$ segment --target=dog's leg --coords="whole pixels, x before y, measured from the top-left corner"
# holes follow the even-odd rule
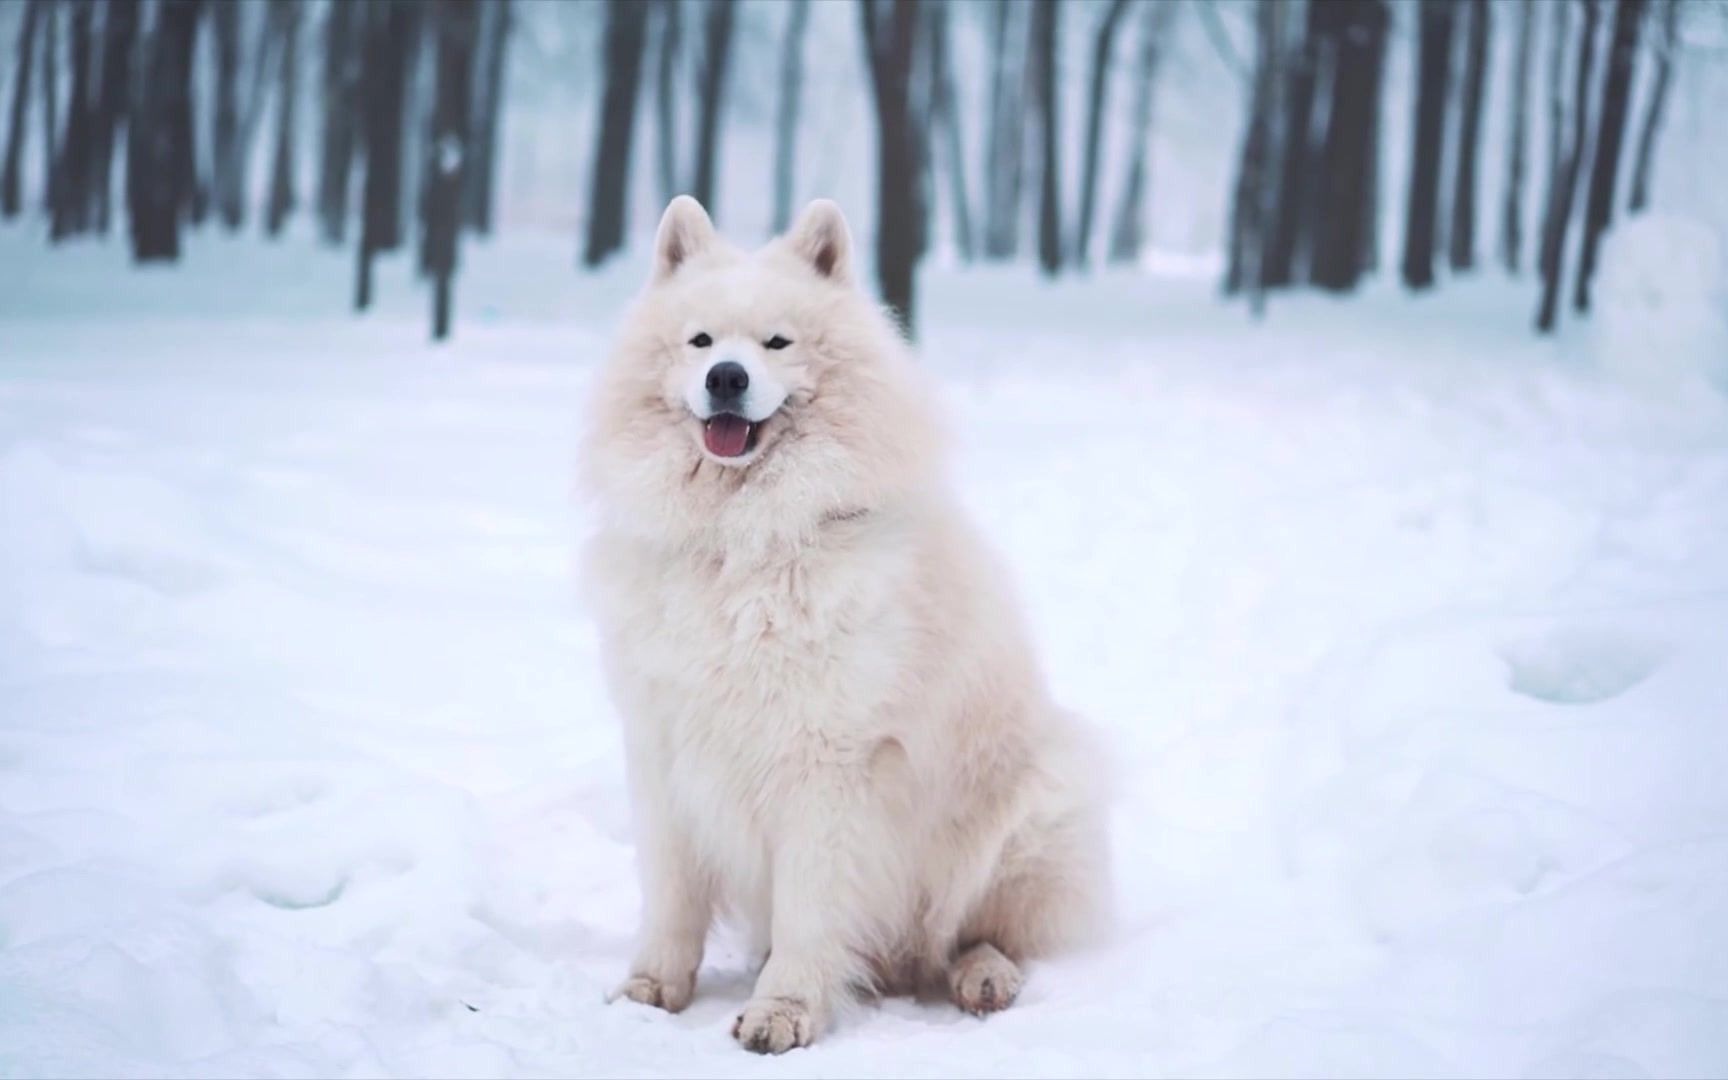
[[[750,1000],[732,1027],[733,1035],[745,1048],[760,1053],[778,1053],[811,1043],[852,988],[869,982],[868,953],[888,940],[891,928],[904,923],[907,903],[905,837],[896,834],[890,814],[871,791],[867,769],[814,768],[790,802],[774,844],[771,951]]]
[[[958,940],[966,946],[948,967],[949,990],[956,1005],[979,1016],[1010,1006],[1024,982],[1019,963],[1089,937],[1105,916],[1105,857],[1101,830],[1089,808],[1085,808],[1028,830],[1010,841],[1000,861],[1014,870],[996,880],[962,926]]]
[[[711,885],[697,864],[686,836],[658,806],[638,806],[642,818],[638,833],[639,867],[643,896],[643,913],[637,953],[629,976],[613,994],[675,1013],[683,1009],[692,998],[712,915]]]

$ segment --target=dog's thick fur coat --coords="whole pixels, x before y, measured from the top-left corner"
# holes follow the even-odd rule
[[[959,1006],[980,1014],[1008,1006],[1021,986],[1023,960],[1086,934],[1102,914],[1106,872],[1100,764],[1074,719],[1052,704],[999,571],[943,484],[932,403],[894,326],[854,281],[848,227],[832,202],[813,202],[790,234],[749,255],[724,244],[695,200],[680,196],[667,210],[657,235],[655,274],[624,322],[586,427],[585,480],[601,515],[586,563],[612,695],[624,720],[644,901],[639,951],[620,995],[677,1012],[691,1000],[711,921],[722,912],[741,921],[768,957],[733,1033],[750,1050],[779,1052],[809,1043],[856,992],[945,986]],[[741,457],[716,458],[690,401],[706,369],[732,356],[785,396]]]

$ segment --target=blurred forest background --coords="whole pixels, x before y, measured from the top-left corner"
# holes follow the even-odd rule
[[[120,233],[139,263],[176,261],[186,230],[252,231],[267,241],[299,227],[355,252],[354,307],[370,306],[374,257],[408,250],[430,287],[434,338],[449,334],[461,244],[505,226],[571,230],[575,264],[590,269],[645,238],[666,199],[691,192],[736,239],[770,235],[804,198],[833,195],[849,209],[883,297],[914,330],[919,263],[1032,260],[1048,276],[1083,273],[1101,264],[1172,265],[1213,274],[1258,313],[1277,289],[1354,290],[1367,274],[1391,274],[1416,291],[1492,264],[1530,280],[1533,325],[1550,331],[1568,311],[1587,312],[1603,236],[1616,220],[1669,198],[1705,220],[1726,221],[1721,140],[1702,88],[1728,65],[1728,3],[1715,0],[343,0],[0,0],[0,87],[5,96],[0,214],[44,221],[49,242]]]

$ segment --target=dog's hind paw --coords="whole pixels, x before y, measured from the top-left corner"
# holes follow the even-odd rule
[[[621,998],[676,1013],[686,1007],[693,996],[694,980],[687,980],[681,984],[670,983],[645,975],[633,975],[623,983],[607,998],[608,1002]]]
[[[953,1000],[961,1009],[978,1016],[1006,1009],[1016,998],[1023,984],[1023,976],[1016,964],[989,943],[981,943],[964,952],[949,968],[948,979]]]
[[[789,998],[757,998],[748,1003],[733,1025],[732,1035],[744,1048],[753,1052],[779,1054],[796,1047],[809,1046],[815,1035],[814,1018],[808,1006],[800,1000]]]

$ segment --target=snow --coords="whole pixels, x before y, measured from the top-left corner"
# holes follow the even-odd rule
[[[1417,302],[1387,287],[1353,300],[1276,297],[1264,324],[1217,300],[1210,277],[1104,275],[1050,289],[1022,270],[927,273],[924,350],[956,423],[958,490],[1008,556],[1060,697],[1100,723],[1114,744],[1118,927],[1104,948],[1038,963],[1017,1006],[980,1023],[943,1004],[893,1000],[849,1020],[811,1049],[768,1061],[738,1051],[726,1031],[750,984],[737,943],[717,939],[692,1008],[678,1017],[602,999],[626,971],[637,900],[617,732],[570,567],[585,511],[570,495],[580,401],[618,305],[640,277],[639,261],[580,277],[566,239],[519,236],[464,252],[456,343],[427,347],[425,301],[401,256],[381,267],[382,310],[362,320],[344,313],[351,264],[298,238],[281,247],[196,236],[183,269],[132,272],[118,243],[47,253],[33,230],[0,231],[0,1002],[0,1060],[7,1075],[704,1075],[1723,1076],[1728,1060],[1728,403],[1708,391],[1656,394],[1601,361],[1603,330],[1575,321],[1557,343],[1530,336],[1531,288],[1488,275]]]
[[[1605,236],[1602,273],[1595,300],[1597,364],[1622,379],[1651,391],[1689,396],[1710,390],[1728,391],[1728,258],[1724,257],[1722,233],[1697,220],[1678,215],[1650,214],[1617,224]]]

